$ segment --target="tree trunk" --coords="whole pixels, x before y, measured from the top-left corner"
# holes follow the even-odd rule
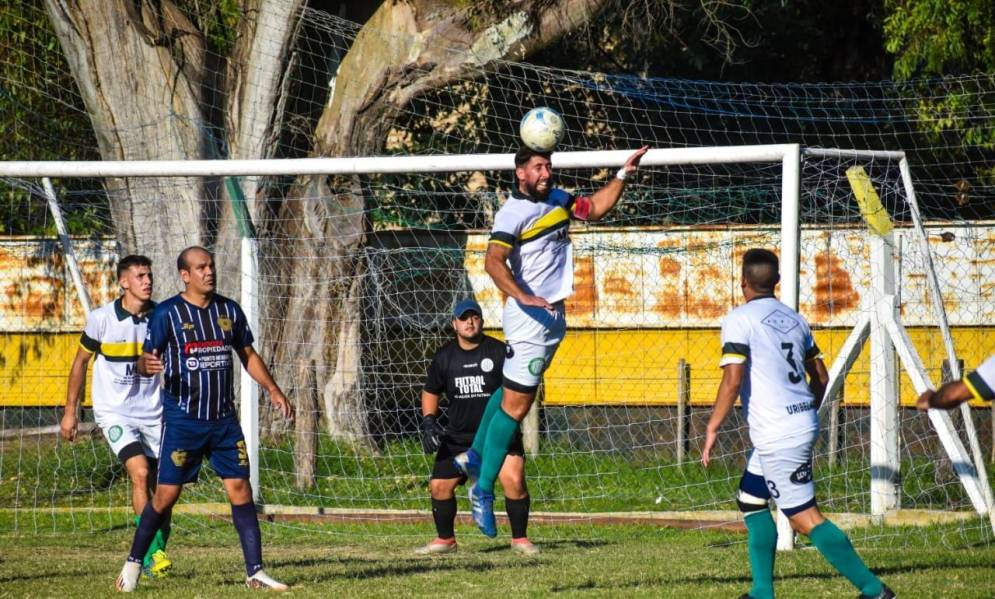
[[[401,110],[416,96],[461,79],[480,77],[499,60],[522,58],[548,45],[572,29],[589,21],[605,5],[605,0],[536,0],[499,3],[501,8],[469,15],[465,3],[433,0],[395,0],[384,3],[358,35],[340,67],[334,93],[320,119],[316,130],[314,154],[320,156],[374,155],[382,151],[384,138]],[[319,364],[317,381],[327,380],[322,393],[330,434],[342,440],[369,442],[361,380],[362,249],[365,241],[364,201],[357,182],[330,185],[325,176],[301,177],[280,216],[284,272],[278,286],[284,291],[277,311],[291,316],[274,332],[276,365],[285,379],[311,361]]]
[[[202,92],[205,75],[204,40],[189,21],[171,2],[163,2],[155,9],[149,3],[109,2],[102,0],[45,0],[45,4],[68,61],[94,128],[101,156],[106,160],[184,159],[205,158],[205,120],[202,108]],[[215,183],[199,179],[107,179],[105,183],[117,235],[126,253],[142,253],[152,258],[159,297],[179,289],[173,260],[183,246],[206,241],[211,221],[206,201],[216,196]]]
[[[243,17],[226,77],[224,59],[209,52],[202,32],[169,0],[44,0],[92,121],[102,157],[111,160],[219,158],[226,147],[234,158],[253,158],[268,155],[277,135],[275,110],[288,49],[303,0],[243,0]],[[523,58],[593,18],[608,0],[527,0],[497,1],[387,0],[360,33],[340,67],[335,94],[327,104],[315,133],[315,156],[369,155],[381,151],[384,137],[399,113],[415,96],[458,80],[481,76],[499,60]],[[268,243],[279,250],[264,310],[275,317],[261,334],[270,347],[277,380],[291,389],[302,384],[293,377],[312,362],[329,430],[334,436],[351,440],[368,439],[360,381],[363,248],[365,241],[364,202],[358,180],[331,182],[325,177],[301,177],[291,198],[284,202],[274,222],[260,224],[275,235]],[[220,291],[238,297],[235,223],[220,180],[154,179],[105,180],[117,233],[126,251],[141,252],[153,258],[159,298],[179,289],[172,261],[182,248],[192,244],[219,245]],[[262,218],[257,180],[240,180],[252,216]]]

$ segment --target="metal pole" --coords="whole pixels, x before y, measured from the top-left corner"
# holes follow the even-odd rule
[[[925,261],[934,312],[939,322],[953,380],[961,379],[962,373],[956,355],[952,334],[947,317],[938,279],[922,221],[907,159],[903,157],[899,163],[900,173],[909,203],[911,213]],[[961,404],[960,409],[964,422],[964,427],[975,465],[981,480],[988,481],[987,470],[969,404],[966,402]],[[995,497],[989,484],[983,484],[982,488],[989,512],[992,516],[992,527],[995,532]]]
[[[246,444],[250,468],[250,481],[254,502],[261,503],[259,471],[259,387],[243,367],[240,371],[240,422]],[[258,267],[258,241],[249,237],[241,237],[241,305],[249,326],[254,332],[259,330],[259,300],[257,271]]]
[[[86,315],[92,310],[91,301],[85,286],[73,247],[66,228],[56,193],[50,179],[46,177],[42,179],[43,186],[50,210],[52,214],[63,249],[67,264],[80,302]]]
[[[690,369],[685,359],[681,358],[678,363],[678,387],[677,410],[676,427],[677,425],[676,440],[676,460],[678,465],[683,463],[689,450],[687,433],[688,425],[688,408],[690,392]]]
[[[799,307],[800,237],[800,194],[801,160],[800,145],[788,145],[782,159],[782,198],[780,264],[780,299],[787,306],[797,311]],[[778,535],[777,550],[792,550],[794,546],[795,536],[789,520],[782,512],[778,511],[776,520]]]

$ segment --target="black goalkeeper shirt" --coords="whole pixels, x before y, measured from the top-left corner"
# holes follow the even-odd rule
[[[427,374],[424,391],[436,395],[445,394],[449,403],[447,414],[448,419],[447,436],[455,441],[466,443],[471,441],[481,419],[489,398],[503,383],[502,370],[505,357],[505,347],[503,343],[491,337],[484,335],[479,346],[469,351],[461,348],[455,338],[442,346],[436,353]]]

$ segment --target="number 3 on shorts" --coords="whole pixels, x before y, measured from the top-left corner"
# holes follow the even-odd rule
[[[766,482],[769,488],[771,496],[776,499],[780,497],[780,493],[778,490],[774,481],[767,480]]]

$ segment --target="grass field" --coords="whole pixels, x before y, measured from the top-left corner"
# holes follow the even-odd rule
[[[458,527],[459,552],[451,556],[425,557],[413,555],[412,549],[432,536],[429,522],[393,527],[390,536],[375,536],[375,529],[338,524],[263,525],[264,554],[270,573],[293,585],[291,597],[519,596],[534,597],[737,597],[750,587],[744,537],[727,533],[690,532],[639,525],[597,527],[595,539],[589,526],[544,525],[535,540],[543,551],[532,559],[508,551],[505,538],[491,542],[465,526]],[[129,547],[132,531],[121,514],[119,527],[84,535],[0,535],[0,596],[96,597],[112,595],[112,584]],[[995,548],[986,545],[954,550],[893,547],[895,538],[860,548],[867,562],[903,597],[995,597]],[[244,596],[242,561],[236,534],[222,519],[186,518],[171,540],[170,553],[176,564],[170,579],[141,582],[139,594],[176,597]],[[835,574],[815,551],[806,548],[778,555],[776,588],[779,597],[824,597],[857,596],[847,582]]]

